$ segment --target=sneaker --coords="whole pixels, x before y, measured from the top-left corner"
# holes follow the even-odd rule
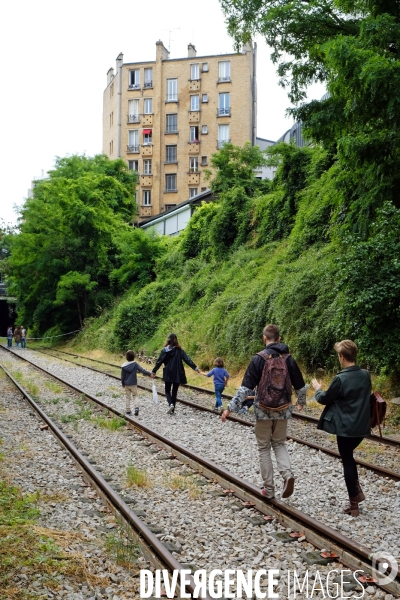
[[[264,488],[261,488],[261,494],[269,499],[272,499],[276,497],[272,494],[271,496],[270,492],[266,492],[268,491]]]
[[[131,411],[126,411],[125,415],[126,414],[127,415],[131,415],[132,414]]]
[[[139,414],[139,407],[136,407],[134,410],[134,416],[138,416]]]
[[[167,414],[172,414],[174,411],[174,405],[172,404],[170,404],[167,411]]]
[[[239,415],[240,414],[247,415],[248,413],[248,409],[244,408],[242,408],[237,411]]]
[[[290,477],[284,481],[284,487],[282,493],[282,498],[286,498],[289,497],[293,494],[294,488],[295,479],[294,477]]]

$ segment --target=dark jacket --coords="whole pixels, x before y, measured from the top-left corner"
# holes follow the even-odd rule
[[[241,385],[252,390],[259,384],[265,363],[264,359],[260,355],[255,355],[252,359],[247,369]],[[305,386],[304,380],[300,370],[295,360],[292,356],[289,356],[286,363],[293,388],[298,391]],[[268,344],[263,351],[267,354],[271,355],[275,358],[280,355],[289,353],[289,349],[287,345],[278,341],[277,343]]]
[[[143,368],[137,363],[134,361],[130,361],[122,364],[121,375],[121,382],[123,386],[130,386],[137,385],[137,372],[139,372],[150,377],[151,373]]]
[[[187,381],[183,361],[194,370],[198,368],[195,364],[185,352],[183,349],[174,347],[164,347],[162,350],[152,372],[156,373],[160,366],[164,364],[163,374],[162,378],[164,382],[181,383],[187,383]]]
[[[334,377],[329,387],[325,392],[318,390],[315,395],[316,400],[325,407],[321,415],[317,428],[338,436],[351,437],[363,437],[370,434],[370,408],[371,380],[368,372],[355,365],[344,369]]]

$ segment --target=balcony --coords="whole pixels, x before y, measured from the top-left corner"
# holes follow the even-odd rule
[[[201,83],[200,79],[196,79],[198,80],[189,80],[189,90],[190,92],[195,91],[199,91],[200,89]]]
[[[189,111],[189,123],[198,123],[200,120],[200,111]]]
[[[128,90],[139,90],[140,88],[140,83],[136,83],[138,84],[132,84],[128,85]]]
[[[152,126],[153,124],[153,114],[143,114],[141,117],[142,125],[145,126]]]
[[[144,84],[144,89],[148,89],[153,87],[153,83],[151,79],[150,81],[145,81]]]
[[[139,145],[127,145],[127,154],[139,153]]]
[[[232,141],[229,139],[225,139],[227,140],[217,140],[217,149],[218,149],[222,148],[224,144],[230,143]]]
[[[231,111],[230,107],[225,107],[227,108],[218,108],[217,111],[217,117],[230,116],[231,116]]]
[[[197,142],[193,141],[194,142],[188,142],[189,146],[189,148],[188,149],[190,154],[199,154],[200,150],[200,144],[197,140]]]
[[[230,76],[219,76],[218,79],[217,83],[230,83],[231,81],[231,80]]]
[[[151,144],[142,144],[141,149],[141,155],[144,156],[152,156],[153,152],[153,145]]]
[[[139,123],[140,121],[140,115],[138,114],[129,114],[131,115],[127,115],[127,120],[128,124],[131,123]]]

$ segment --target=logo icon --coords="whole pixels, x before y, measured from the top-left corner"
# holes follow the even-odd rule
[[[377,580],[380,585],[386,585],[394,581],[399,571],[399,566],[396,558],[392,555],[384,551],[378,551],[370,556],[372,563],[372,577]]]

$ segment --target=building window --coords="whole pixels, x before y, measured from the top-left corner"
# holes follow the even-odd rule
[[[137,70],[133,70],[129,71],[129,89],[139,89],[140,87],[140,69],[135,69]]]
[[[144,159],[143,162],[143,174],[146,175],[151,175],[152,173],[152,163],[151,159]]]
[[[143,190],[143,206],[150,206],[151,204],[151,190]]]
[[[199,95],[192,95],[191,98],[191,111],[199,111]]]
[[[202,156],[201,159],[201,165],[205,166],[206,165],[208,164],[207,160],[207,156]]]
[[[132,99],[134,100],[129,100],[128,105],[128,122],[130,123],[139,122],[139,99]]]
[[[109,151],[110,157],[113,153],[113,141],[111,141],[109,145]]]
[[[202,63],[202,72],[208,72],[208,64],[209,63],[206,62]]]
[[[167,114],[166,117],[166,132],[170,133],[173,132],[177,132],[177,114]]]
[[[152,68],[145,68],[144,71],[144,88],[151,88],[153,83],[152,78]]]
[[[198,194],[198,188],[189,188],[189,198],[192,198]]]
[[[198,157],[190,157],[189,162],[189,170],[191,173],[195,173],[198,172]]]
[[[220,93],[219,96],[218,114],[219,116],[223,116],[230,115],[230,93]]]
[[[167,79],[167,101],[177,101],[178,97],[178,79],[174,78],[176,79]]]
[[[208,94],[202,94],[202,103],[208,103]]]
[[[230,81],[230,61],[223,61],[219,62],[219,74],[218,81],[222,82],[225,81]]]
[[[114,83],[112,83],[110,87],[110,99],[114,94]]]
[[[138,165],[139,161],[137,160],[129,160],[128,162],[128,166],[129,170],[136,172],[138,172]]]
[[[139,131],[137,130],[129,130],[128,133],[128,151],[131,152],[138,152],[139,150]]]
[[[197,126],[191,126],[190,129],[190,142],[198,142],[199,131],[199,127]]]
[[[153,110],[152,109],[152,98],[145,98],[144,101],[144,114],[152,114]]]
[[[206,187],[201,187],[201,193],[205,192],[207,189]]]
[[[199,78],[199,64],[191,64],[190,69],[190,76],[191,80],[198,80]]]
[[[177,175],[175,174],[168,174],[164,177],[166,177],[166,191],[177,191]]]
[[[228,125],[219,125],[218,128],[218,145],[217,143],[218,148],[220,148],[226,143],[230,142],[230,137],[229,139],[230,131],[230,126]]]
[[[144,129],[143,132],[143,145],[150,145],[152,142],[152,130],[150,129]]]
[[[201,133],[203,134],[207,134],[208,133],[208,129],[207,125],[202,125],[202,129]]]
[[[167,145],[166,148],[166,162],[169,163],[176,163],[177,161],[177,146],[175,145]]]
[[[165,210],[167,211],[172,209],[176,207],[176,204],[165,204]]]

